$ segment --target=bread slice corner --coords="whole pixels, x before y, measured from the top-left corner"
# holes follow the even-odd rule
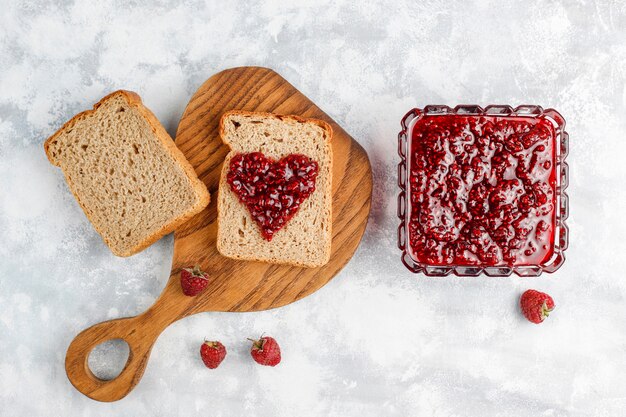
[[[134,92],[118,90],[102,98],[93,108],[76,115],[45,141],[44,148],[49,161],[62,169],[70,190],[94,227],[115,255],[126,257],[141,251],[201,211],[209,204],[210,196],[206,186],[198,178],[194,170],[153,113],[143,105],[139,96]]]
[[[218,225],[217,248],[222,255],[236,259],[294,265],[302,267],[321,267],[330,261],[332,234],[332,128],[327,122],[315,119],[305,119],[297,116],[235,110],[225,113],[220,120],[220,134],[222,141],[232,149],[224,160],[218,193]],[[276,161],[290,154],[303,154],[316,161],[319,169],[314,192],[303,202],[294,217],[268,241],[263,238],[258,226],[251,216],[248,209],[231,189],[226,179],[232,157],[239,153],[259,152]]]

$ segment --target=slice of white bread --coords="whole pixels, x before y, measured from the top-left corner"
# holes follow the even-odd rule
[[[330,260],[332,232],[332,127],[324,121],[256,112],[231,111],[224,114],[220,121],[220,134],[223,142],[232,149],[224,161],[218,194],[218,224],[217,247],[222,255],[237,259],[291,264],[306,267],[320,267]],[[271,241],[264,240],[258,225],[252,218],[248,209],[231,189],[226,179],[232,156],[261,151],[267,158],[278,160],[290,154],[302,154],[317,162],[318,170],[314,191],[301,205],[298,211],[285,226],[276,232]]]
[[[210,200],[209,192],[203,182],[199,180],[194,170],[153,113],[143,105],[139,96],[132,92],[119,90],[103,98],[90,110],[78,114],[65,124],[45,142],[44,147],[49,161],[62,169],[70,189],[94,227],[115,255],[124,257],[132,255],[142,250],[170,232],[207,206]]]

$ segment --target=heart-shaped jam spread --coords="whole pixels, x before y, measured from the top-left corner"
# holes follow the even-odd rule
[[[431,265],[475,265],[486,266],[517,265],[539,265],[553,255],[556,211],[555,131],[553,125],[545,118],[515,117],[440,115],[428,115],[417,121],[413,129],[409,159],[410,171],[410,195],[409,242],[413,258],[419,262]]]
[[[303,201],[315,191],[315,183],[318,173],[318,164],[307,156],[296,154],[291,154],[277,161],[271,160],[259,152],[243,154],[237,154],[231,160],[227,180],[231,189],[248,209],[252,217],[260,227],[262,236],[267,240],[271,241],[275,233],[279,230],[295,215]]]

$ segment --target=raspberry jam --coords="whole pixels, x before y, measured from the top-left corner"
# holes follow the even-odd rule
[[[237,154],[230,161],[230,167],[227,176],[227,181],[231,189],[248,209],[252,217],[260,227],[262,235],[267,241],[271,241],[275,233],[279,230],[295,215],[303,201],[315,191],[315,183],[318,173],[318,164],[307,156],[296,154],[291,154],[277,161],[271,160],[259,152],[243,154]]]
[[[547,264],[555,254],[559,208],[558,196],[559,188],[558,126],[549,118],[532,115],[514,115],[462,114],[451,112],[442,114],[424,114],[414,120],[406,134],[406,212],[404,219],[406,234],[406,252],[417,265],[439,267],[512,267]]]

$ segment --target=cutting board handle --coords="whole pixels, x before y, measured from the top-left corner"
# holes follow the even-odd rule
[[[95,400],[107,402],[119,400],[127,395],[141,379],[148,361],[153,346],[162,329],[157,326],[142,326],[148,312],[139,316],[112,320],[94,325],[78,334],[71,343],[67,351],[65,365],[68,378],[75,388],[85,395]],[[102,343],[114,339],[122,339],[129,345],[129,357],[122,371],[116,378],[109,380],[103,380],[95,376],[88,367],[88,357],[93,348]]]

